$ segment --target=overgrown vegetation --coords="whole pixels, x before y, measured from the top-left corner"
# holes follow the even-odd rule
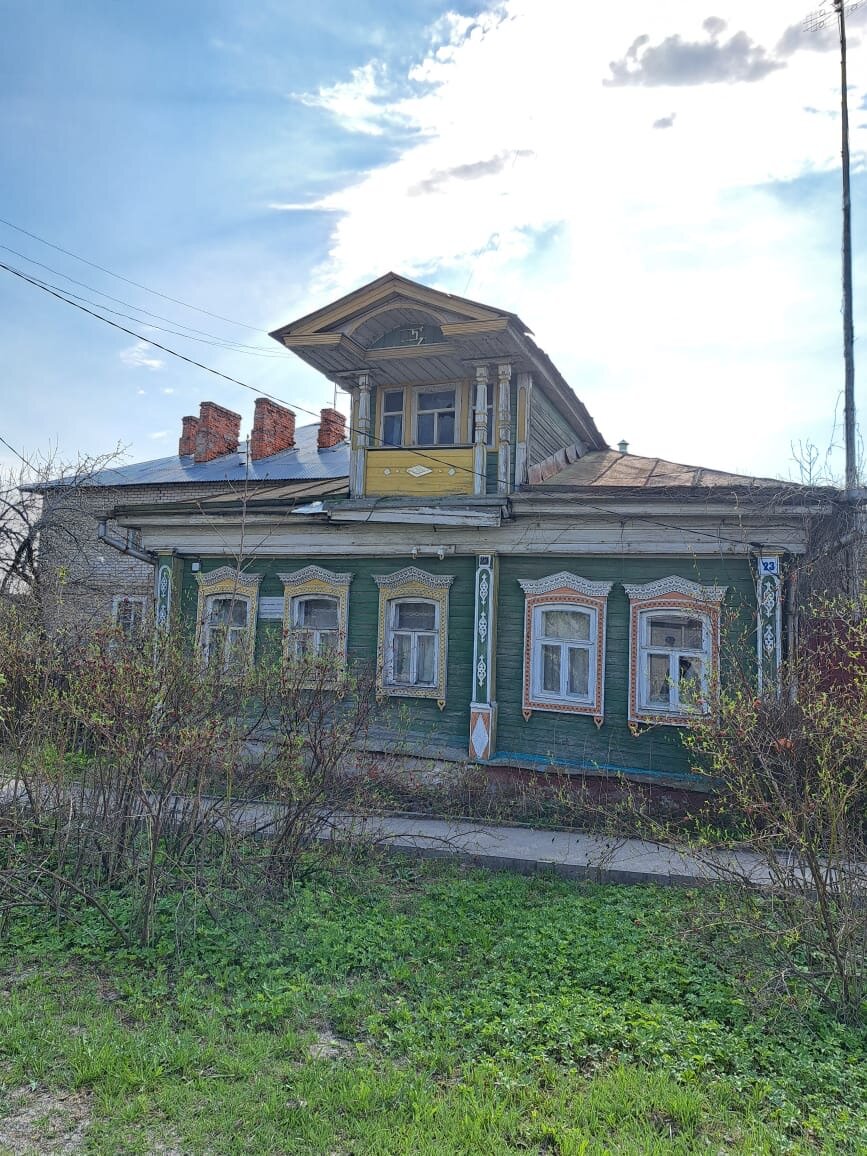
[[[741,839],[759,859],[764,887],[747,904],[747,923],[764,951],[777,960],[776,987],[782,991],[805,983],[833,1013],[857,1022],[867,1017],[867,597],[823,606],[808,619],[801,646],[784,664],[778,693],[772,687],[759,699],[748,680],[723,689],[719,713],[700,720],[685,740],[700,764],[697,768],[713,780],[716,792],[703,846],[719,842],[720,814],[728,813]],[[756,873],[749,860],[742,869],[728,863],[732,881],[753,889]]]
[[[372,699],[363,675],[335,670],[333,663],[313,657],[288,660],[275,669],[266,664],[227,670],[217,661],[203,669],[185,639],[129,640],[112,631],[50,636],[9,606],[0,619],[0,818],[5,838],[0,853],[0,917],[19,907],[38,907],[62,919],[82,900],[98,910],[123,942],[149,943],[158,899],[167,894],[208,903],[211,892],[244,876],[245,886],[273,892],[289,883],[346,793],[339,773],[350,746],[364,733]],[[107,899],[120,889],[128,901],[123,921],[111,915]],[[246,800],[267,794],[268,804],[253,808],[238,798],[242,789]]]

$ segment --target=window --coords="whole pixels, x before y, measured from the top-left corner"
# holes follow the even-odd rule
[[[299,656],[308,655],[323,655],[337,652],[339,637],[339,603],[336,597],[318,597],[310,596],[292,598],[292,641],[295,654]]]
[[[588,702],[590,697],[590,672],[596,611],[575,608],[567,605],[555,605],[550,607],[538,606],[534,609],[533,636],[533,696],[555,700]]]
[[[389,603],[389,623],[386,646],[386,681],[393,686],[415,686],[434,687],[437,681],[438,607],[435,602],[416,600],[394,600]]]
[[[456,424],[456,390],[452,388],[438,391],[419,391],[416,395],[416,445],[454,445]]]
[[[258,590],[262,575],[252,575],[224,565],[212,571],[195,573],[199,589],[197,617],[197,643],[205,664],[218,663],[220,669],[225,671],[252,661],[255,644],[255,627],[258,604]]]
[[[672,711],[683,714],[700,709],[707,698],[707,662],[709,655],[709,624],[707,618],[659,612],[645,612],[640,615],[639,707],[649,711]]]
[[[404,393],[402,389],[384,391],[382,402],[382,444],[389,446],[401,446],[403,442],[403,419]]]
[[[452,575],[434,575],[412,566],[392,574],[373,576],[380,590],[377,656],[377,692],[380,697],[389,695],[434,698],[441,710],[445,707],[446,686],[449,588],[454,580]]]
[[[605,627],[607,599],[612,583],[590,581],[569,572],[560,572],[539,580],[518,580],[526,596],[525,623],[523,712],[527,720],[535,710],[590,714],[601,722],[603,716]]]
[[[349,588],[353,578],[352,573],[338,573],[316,566],[309,566],[291,573],[281,573],[279,577],[284,587],[284,627],[285,653],[296,657],[333,655],[342,662],[347,656],[348,606]]]
[[[726,588],[700,586],[685,579],[670,577],[655,583],[625,586],[631,605],[630,652],[630,721],[663,721],[685,725],[691,716],[709,711],[718,676],[718,643],[720,607]]]
[[[137,637],[143,629],[146,604],[146,597],[137,595],[119,595],[114,597],[112,609],[112,620],[115,625],[125,637],[131,638]]]
[[[246,657],[249,626],[249,599],[231,594],[207,597],[202,633],[202,648],[206,663],[218,662],[223,671],[242,665]]]

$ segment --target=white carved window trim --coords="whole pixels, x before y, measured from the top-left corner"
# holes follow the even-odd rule
[[[454,580],[452,575],[434,575],[412,566],[389,575],[373,575],[380,592],[377,649],[377,695],[381,698],[386,696],[436,699],[439,709],[444,709],[446,703],[449,588]],[[391,659],[393,640],[392,624],[395,604],[408,601],[422,601],[436,605],[436,626],[435,681],[433,685],[415,685],[395,684],[391,679]]]
[[[709,714],[713,709],[719,681],[720,627],[721,606],[726,594],[727,587],[703,586],[675,575],[651,583],[641,584],[623,584],[630,601],[629,721],[635,723],[653,723],[682,726],[689,726],[699,714]],[[702,657],[702,696],[700,705],[685,708],[679,703],[678,686],[674,687],[674,701],[668,709],[649,702],[649,656],[653,653],[669,653],[671,669],[675,658],[682,651],[687,657],[691,654]],[[669,647],[649,644],[649,629],[654,613],[696,619],[702,622],[702,649]]]
[[[592,581],[569,572],[560,572],[538,580],[518,580],[525,596],[523,691],[522,712],[527,721],[535,711],[591,715],[598,724],[602,723],[604,712],[605,645],[608,595],[613,583]],[[557,696],[541,692],[541,637],[540,629],[542,612],[547,609],[573,609],[588,612],[591,616],[590,637],[587,648],[590,653],[587,697]]]
[[[204,665],[208,663],[211,644],[211,633],[210,612],[214,599],[226,598],[245,603],[247,610],[245,648],[245,660],[252,664],[254,658],[259,585],[263,576],[246,573],[225,565],[209,572],[196,574],[198,591],[196,646]],[[223,670],[229,670],[232,664],[224,659]]]
[[[338,573],[316,566],[309,566],[297,571],[278,575],[284,587],[284,656],[295,652],[296,624],[296,607],[307,598],[331,598],[337,602],[337,639],[336,656],[345,663],[347,656],[349,588],[353,578],[352,573]]]
[[[147,614],[147,604],[149,599],[143,595],[118,594],[113,597],[112,604],[112,624],[127,638],[134,638],[141,634],[144,628]],[[123,605],[127,605],[133,608],[138,608],[138,616],[134,611],[131,617],[132,621],[126,624],[120,620],[120,610]]]

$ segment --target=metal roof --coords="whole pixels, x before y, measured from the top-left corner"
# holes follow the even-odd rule
[[[349,444],[345,441],[331,448],[319,450],[317,446],[319,423],[296,429],[294,447],[268,457],[249,461],[245,452],[234,452],[203,463],[196,463],[192,455],[184,456],[175,455],[150,461],[108,468],[77,484],[118,487],[183,483],[201,484],[205,483],[285,481],[313,481],[349,477]],[[59,479],[50,485],[64,485],[64,479]]]
[[[672,462],[653,457],[646,457],[608,450],[589,452],[564,468],[550,474],[529,488],[609,488],[653,489],[688,488],[725,489],[740,488],[764,490],[768,489],[802,491],[814,488],[780,480],[746,475]]]

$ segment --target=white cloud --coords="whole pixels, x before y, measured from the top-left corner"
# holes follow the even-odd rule
[[[146,395],[146,391],[145,390],[140,388],[136,391],[137,395],[141,396]]]
[[[149,433],[149,438],[155,440],[163,439],[168,436],[169,432],[168,430],[162,430]]]
[[[424,56],[400,79],[373,60],[349,78],[302,99],[325,110],[348,132],[387,134],[396,124],[411,132],[393,158],[311,206],[336,212],[328,254],[310,285],[310,309],[391,269],[520,313],[592,410],[608,439],[630,438],[636,451],[767,471],[788,456],[789,440],[831,419],[838,374],[837,200],[827,203],[827,228],[807,208],[773,195],[766,186],[834,169],[839,159],[837,68],[833,51],[794,51],[780,58],[775,49],[793,18],[788,0],[728,0],[724,44],[743,31],[754,51],[781,63],[750,83],[606,86],[603,82],[640,36],[656,46],[678,36],[687,46],[717,34],[691,0],[649,6],[641,0],[594,8],[592,17],[568,0],[505,0],[474,20],[450,15],[437,22]],[[867,50],[856,42],[850,55],[851,105],[857,109]],[[865,146],[865,131],[853,116],[853,151],[857,157]],[[660,112],[677,130],[660,133]]]
[[[164,395],[172,395],[175,391],[173,387],[166,387],[161,390]]]
[[[148,342],[141,340],[121,351],[119,356],[124,365],[133,368],[146,368],[153,371],[161,370],[165,364],[164,360],[150,352],[153,348]]]

